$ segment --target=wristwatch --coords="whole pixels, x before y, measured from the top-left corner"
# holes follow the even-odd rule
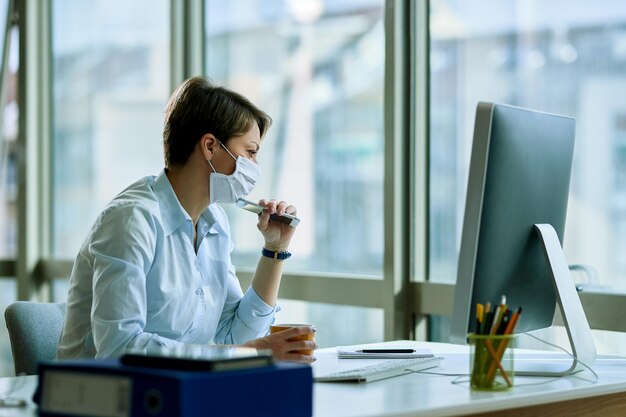
[[[262,255],[266,257],[278,260],[285,260],[290,258],[291,257],[291,253],[287,251],[277,252],[268,250],[268,249],[263,248],[262,251]]]

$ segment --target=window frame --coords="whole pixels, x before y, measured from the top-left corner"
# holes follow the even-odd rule
[[[51,85],[50,81],[51,61],[51,13],[50,0],[36,1],[22,1],[10,0],[17,12],[19,39],[18,100],[19,113],[18,152],[18,206],[19,210],[16,270],[18,300],[46,299],[50,288],[49,284],[39,273],[41,260],[49,258],[51,221],[50,190],[51,154],[50,150],[51,128]]]

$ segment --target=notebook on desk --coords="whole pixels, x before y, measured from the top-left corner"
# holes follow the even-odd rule
[[[442,358],[434,355],[429,349],[425,348],[415,341],[398,341],[394,342],[378,343],[344,346],[337,346],[336,351],[336,356],[334,360],[328,361],[329,366],[315,369],[314,378],[315,382],[370,382],[416,372],[438,366]]]
[[[353,346],[337,346],[337,354],[339,358],[344,359],[400,359],[423,358],[431,358],[435,356],[430,349],[424,348],[417,348],[398,346],[392,345],[394,346],[376,347],[360,347],[356,348]]]

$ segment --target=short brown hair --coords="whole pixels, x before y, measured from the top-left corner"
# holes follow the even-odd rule
[[[211,133],[225,145],[231,137],[243,135],[249,131],[253,122],[257,123],[262,138],[272,123],[271,118],[240,94],[226,88],[216,85],[208,78],[197,76],[189,79],[182,83],[171,96],[166,108],[163,136],[164,157],[166,169],[173,165],[185,164],[193,151],[198,141],[204,134]]]

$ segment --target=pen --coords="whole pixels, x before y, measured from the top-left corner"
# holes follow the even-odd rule
[[[357,350],[357,352],[364,353],[415,353],[415,349],[364,349],[360,350]]]
[[[483,331],[482,333],[486,335],[490,334],[490,330],[492,326],[494,319],[494,312],[490,311],[486,314],[486,317],[483,326]]]
[[[503,316],[507,308],[506,303],[506,296],[502,294],[501,298],[500,303],[497,307],[494,314],[494,318],[491,329],[490,329],[489,333],[493,335],[494,334],[496,334]]]
[[[511,310],[507,309],[506,310],[496,332],[496,334],[501,335],[506,334],[506,329],[508,328],[508,324],[511,318],[512,314]]]

